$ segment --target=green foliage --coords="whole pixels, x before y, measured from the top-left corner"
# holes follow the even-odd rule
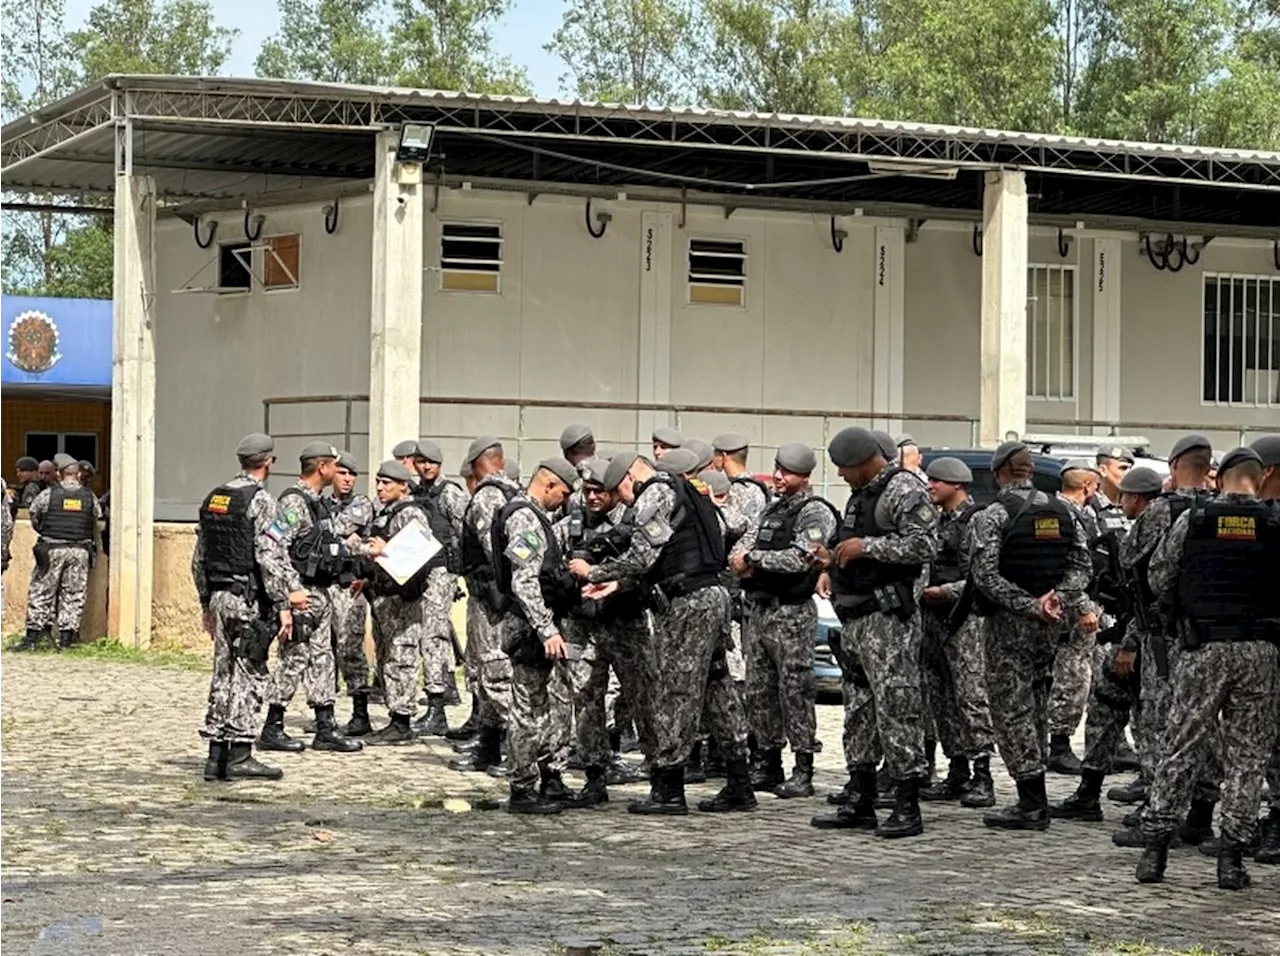
[[[387,51],[385,13],[381,0],[280,0],[281,30],[263,44],[255,65],[258,76],[371,85],[389,83],[390,60]]]
[[[394,0],[390,42],[397,67],[395,81],[398,85],[424,88],[525,95],[531,92],[526,72],[508,59],[493,55],[490,26],[508,11],[511,0]]]
[[[232,42],[239,31],[216,25],[212,3],[192,0],[106,0],[90,9],[85,28],[68,35],[68,42],[81,83],[88,83],[112,73],[137,74],[217,75],[228,58]]]

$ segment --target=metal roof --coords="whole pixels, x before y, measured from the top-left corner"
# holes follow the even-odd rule
[[[439,91],[271,80],[152,76],[114,76],[7,124],[0,131],[0,167],[7,190],[111,193],[116,166],[127,157],[156,180],[158,192],[170,202],[222,202],[322,188],[358,188],[373,175],[372,132],[408,122],[431,123],[437,134],[427,178],[448,187],[464,180],[492,188],[607,195],[614,191],[668,200],[848,213],[856,207],[896,215],[979,218],[984,171],[1010,167],[1026,170],[1033,221],[1203,226],[1205,232],[1280,237],[1280,153],[1132,142],[880,120],[624,105]],[[903,168],[951,175],[948,179],[902,175]]]

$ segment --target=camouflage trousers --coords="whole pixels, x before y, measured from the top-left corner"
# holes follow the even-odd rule
[[[946,756],[974,759],[990,756],[994,751],[994,734],[987,693],[982,618],[970,614],[953,635],[947,632],[947,614],[928,611],[923,614],[922,671],[922,688],[927,708],[932,710],[937,730],[937,737]]]
[[[56,547],[50,550],[47,570],[41,571],[38,566],[33,569],[27,597],[26,626],[27,630],[46,630],[55,626],[58,631],[80,631],[87,593],[89,568],[89,553],[80,547]]]
[[[1169,675],[1161,677],[1156,671],[1153,635],[1143,634],[1142,639],[1142,666],[1140,676],[1140,713],[1148,731],[1145,738],[1146,746],[1139,751],[1140,760],[1148,780],[1154,779],[1155,769],[1168,755],[1170,740],[1173,729],[1171,709],[1173,694],[1173,676],[1179,658],[1183,652],[1176,640],[1166,637]],[[1205,738],[1196,763],[1194,799],[1212,801],[1218,798],[1218,785],[1222,777],[1221,742],[1217,734]]]
[[[510,659],[502,648],[497,622],[491,620],[490,613],[479,599],[469,596],[466,605],[466,640],[465,652],[469,673],[475,675],[474,693],[479,693],[481,725],[489,727],[502,726],[508,722],[512,690],[512,667]]]
[[[574,731],[578,756],[584,766],[606,766],[612,752],[608,734],[607,695],[614,673],[634,717],[642,750],[648,756],[654,747],[653,732],[644,703],[648,695],[648,660],[650,636],[646,617],[631,620],[604,622],[576,619],[564,620],[562,633],[567,641],[583,644],[585,653],[580,661],[572,662],[566,670],[572,680]]]
[[[372,618],[386,647],[383,668],[383,682],[385,701],[389,713],[410,716],[415,713],[422,636],[425,618],[422,608],[423,598],[407,601],[395,595],[377,595],[371,599]]]
[[[1125,728],[1137,709],[1139,678],[1135,675],[1121,677],[1115,673],[1116,645],[1108,645],[1097,657],[1085,719],[1085,749],[1082,762],[1084,768],[1105,773],[1111,773],[1113,759],[1122,741]],[[1144,659],[1142,666],[1148,665]]]
[[[571,681],[566,673],[567,662],[561,661],[533,664],[511,663],[511,695],[507,739],[511,765],[510,782],[512,787],[531,789],[538,786],[541,767],[556,771],[563,769],[561,736],[556,725],[563,714],[555,715],[550,694],[552,684],[568,687]]]
[[[295,612],[293,630],[289,639],[279,646],[276,668],[272,673],[266,697],[270,705],[286,707],[294,696],[300,683],[304,685],[307,702],[312,708],[334,704],[336,694],[336,665],[331,636],[331,607],[327,589],[306,588],[308,607],[306,612]]]
[[[655,768],[669,768],[686,763],[698,734],[699,724],[705,717],[708,729],[727,758],[733,759],[746,750],[746,725],[741,701],[729,676],[722,639],[729,610],[728,591],[717,584],[673,599],[665,613],[654,613],[650,660],[652,680],[649,704],[655,742],[651,762]]]
[[[817,609],[811,599],[798,604],[778,604],[750,597],[746,603],[743,625],[749,724],[761,749],[779,749],[788,742],[793,753],[813,753],[816,728],[816,694],[813,677]]]
[[[987,685],[996,743],[1008,771],[1015,780],[1030,779],[1046,771],[1048,736],[1048,701],[1059,627],[1004,610],[997,610],[985,617],[984,645],[987,664]]]
[[[369,666],[364,649],[368,601],[363,592],[352,592],[349,586],[335,585],[330,588],[332,640],[336,647],[337,662],[348,694],[364,691],[369,684]]]
[[[212,673],[206,713],[200,736],[208,740],[220,742],[253,743],[261,730],[263,694],[268,678],[266,662],[254,663],[233,652],[232,644],[242,627],[257,618],[257,608],[238,596],[226,591],[217,591],[211,596],[210,609],[215,626]]]
[[[1248,843],[1255,833],[1263,779],[1273,752],[1277,731],[1277,709],[1280,705],[1280,647],[1267,641],[1208,643],[1194,650],[1183,649],[1171,665],[1171,695],[1166,753],[1157,766],[1142,824],[1145,834],[1171,834],[1188,811],[1205,749],[1211,749],[1221,730],[1225,748],[1225,770],[1220,807],[1222,836],[1235,842]]]
[[[456,577],[443,568],[436,568],[430,572],[426,589],[420,603],[424,617],[420,648],[425,690],[430,695],[437,694],[448,697],[451,689],[454,700],[458,696],[452,660],[452,646],[453,628],[450,614],[457,587]]]
[[[1097,646],[1096,635],[1073,624],[1063,632],[1063,638],[1056,648],[1048,706],[1048,725],[1050,734],[1064,734],[1069,736],[1074,733],[1084,715],[1092,679],[1094,655]]]
[[[928,771],[924,743],[920,664],[922,621],[918,609],[908,621],[877,611],[854,620],[841,613],[843,655],[848,665],[844,686],[845,754],[850,769],[878,763],[882,752],[890,775],[895,780],[926,776]]]

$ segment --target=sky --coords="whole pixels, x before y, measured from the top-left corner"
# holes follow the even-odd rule
[[[564,0],[514,0],[511,11],[493,30],[495,52],[526,68],[535,94],[539,96],[561,96],[560,77],[568,71],[562,61],[542,48],[559,24],[565,5]],[[280,24],[276,0],[212,0],[218,24],[240,29],[223,74],[237,76],[253,76],[255,59],[263,41],[276,32]],[[65,0],[65,26],[69,31],[82,27],[89,11],[95,4],[95,0]]]

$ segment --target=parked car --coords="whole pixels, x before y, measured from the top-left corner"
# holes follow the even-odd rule
[[[957,449],[929,447],[921,450],[923,458],[923,467],[940,457],[954,457],[964,462],[973,474],[973,481],[968,490],[976,502],[984,506],[994,501],[998,490],[990,466],[992,450],[965,448]],[[1032,480],[1037,488],[1052,495],[1061,489],[1060,470],[1067,456],[1032,453],[1034,469]]]
[[[814,682],[819,703],[841,702],[842,697],[842,671],[830,646],[830,635],[841,633],[841,624],[829,600],[817,596],[813,598],[818,611],[818,618],[815,636]]]

